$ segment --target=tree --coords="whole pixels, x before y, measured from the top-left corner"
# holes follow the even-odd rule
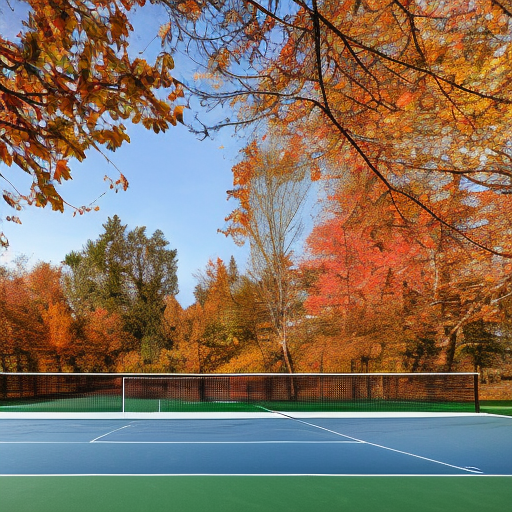
[[[46,349],[47,338],[45,329],[41,320],[40,311],[32,299],[26,283],[23,268],[19,268],[15,271],[0,267],[0,354],[2,371],[37,371],[37,355]]]
[[[38,359],[39,370],[48,370],[67,371],[76,369],[73,360],[76,354],[75,337],[76,322],[72,315],[71,309],[67,303],[62,285],[62,269],[41,261],[31,269],[23,271],[23,279],[29,294],[28,300],[36,306],[38,314],[37,318],[42,324],[45,333],[44,340],[44,349],[34,353],[33,356]]]
[[[226,373],[256,371],[277,371],[282,365],[282,357],[273,353],[273,347],[265,346],[258,337],[258,326],[263,322],[268,322],[269,315],[258,294],[257,284],[246,275],[240,275],[235,259],[231,257],[228,266],[220,259],[208,262],[205,269],[195,275],[198,282],[195,291],[196,303],[186,309],[180,317],[179,328],[181,340],[179,344],[179,355],[184,356],[186,367],[193,371],[206,372],[212,371]]]
[[[103,147],[113,151],[129,140],[123,120],[130,120],[158,133],[182,120],[181,107],[172,108],[172,102],[182,94],[180,85],[169,75],[174,66],[172,57],[163,51],[153,64],[129,55],[129,36],[133,29],[127,14],[135,7],[144,5],[145,0],[77,0],[73,2],[66,0],[25,0],[30,8],[28,19],[16,39],[10,40],[0,37],[0,161],[9,167],[16,166],[30,175],[33,181],[29,191],[19,191],[12,186],[3,191],[3,199],[17,211],[26,203],[43,207],[49,204],[53,210],[63,211],[66,203],[58,191],[58,184],[71,178],[70,159],[84,160],[88,149],[102,151]],[[127,187],[128,181],[121,175],[111,186]],[[10,185],[9,175],[5,172],[0,177]],[[76,207],[80,214],[93,207]],[[19,223],[19,218],[14,215],[5,217]],[[161,100],[160,89],[169,96]],[[8,242],[2,235],[0,242],[5,246]]]
[[[464,337],[464,341],[461,345],[460,350],[463,354],[468,354],[472,361],[474,371],[479,372],[488,367],[493,366],[493,362],[500,356],[503,356],[505,352],[505,345],[501,337],[493,332],[493,323],[486,323],[481,319],[474,322],[469,322],[463,326]]]
[[[145,359],[150,361],[158,358],[159,351],[165,344],[165,330],[162,323],[166,304],[166,297],[178,293],[176,250],[167,249],[168,243],[162,231],[156,230],[151,237],[146,236],[145,227],[138,227],[127,234],[125,250],[126,259],[124,263],[126,275],[128,280],[130,303],[130,313],[126,317],[128,330],[138,339],[142,340],[142,350],[146,352]]]
[[[236,264],[232,258],[230,272],[222,260],[218,257],[217,260],[208,262],[204,271],[197,274],[198,283],[195,293],[198,303],[190,308],[188,343],[193,346],[197,347],[197,361],[200,372],[209,372],[214,371],[221,365],[225,363],[239,351],[243,342],[236,314],[234,298],[232,294],[232,285],[234,284]]]
[[[365,361],[364,366],[371,360],[384,360],[390,353],[398,357],[406,338],[404,331],[404,281],[409,280],[413,283],[415,293],[422,292],[428,281],[422,273],[422,268],[429,262],[423,249],[428,240],[418,228],[419,221],[414,230],[402,220],[394,209],[389,194],[381,191],[376,178],[372,174],[361,169],[360,173],[347,176],[342,187],[340,181],[335,180],[335,188],[324,202],[324,209],[307,240],[307,256],[300,265],[307,297],[304,304],[306,311],[314,320],[312,324],[316,332],[323,340],[323,350],[320,356],[322,362],[326,354],[332,354],[332,345],[343,352],[345,361]]]
[[[137,344],[132,335],[124,330],[123,320],[118,313],[110,313],[104,309],[98,308],[88,314],[86,318],[82,319],[82,323],[79,336],[77,337],[75,363],[81,372],[97,372],[112,371],[116,369],[116,365],[121,355],[130,351]]]
[[[386,4],[373,0],[318,1],[226,0],[217,3],[157,1],[167,9],[171,21],[160,29],[160,37],[172,49],[181,46],[202,68],[196,83],[187,88],[205,103],[230,105],[239,116],[216,125],[242,125],[261,119],[288,127],[310,143],[303,148],[309,155],[328,157],[368,168],[391,195],[397,210],[420,208],[462,240],[495,254],[510,255],[508,225],[501,212],[510,210],[511,162],[508,140],[511,96],[508,86],[512,71],[509,65],[512,48],[505,36],[512,10],[496,0],[423,2],[394,0]],[[116,119],[130,118],[158,131],[183,118],[183,105],[173,111],[152,93],[156,87],[170,87],[170,102],[182,94],[181,85],[168,75],[173,63],[169,55],[161,54],[154,66],[127,56],[129,24],[126,12],[144,0],[114,0],[98,3],[79,2],[72,5],[62,0],[49,6],[39,0],[28,0],[32,8],[27,30],[18,44],[2,40],[3,96],[9,118],[2,121],[14,138],[1,153],[5,162],[17,161],[37,177],[31,200],[63,209],[52,180],[64,179],[68,174],[67,157],[85,158],[84,149],[104,144],[116,148],[127,138],[123,127]],[[473,184],[478,186],[472,195],[478,209],[495,212],[492,222],[461,227],[445,217],[434,192],[441,186],[449,194]],[[16,207],[16,198],[5,195]],[[200,129],[207,136],[208,128],[203,125]]]
[[[73,359],[75,354],[74,333],[76,325],[64,296],[61,284],[61,269],[41,261],[31,269],[27,269],[23,261],[13,270],[2,269],[0,280],[0,322],[2,333],[0,337],[0,363],[4,371],[51,371],[74,370]]]
[[[81,252],[72,252],[66,255],[64,261],[69,271],[65,276],[66,292],[67,297],[75,313],[81,316],[99,307],[112,311],[126,312],[129,304],[129,295],[125,280],[126,238],[126,225],[122,225],[118,216],[113,216],[103,225],[104,231],[96,242],[89,239]]]
[[[76,314],[85,316],[99,309],[122,316],[124,329],[138,340],[143,358],[148,362],[158,359],[160,349],[166,344],[163,320],[167,297],[178,292],[176,271],[177,269],[176,250],[166,248],[169,244],[160,230],[155,231],[151,237],[146,236],[146,227],[137,227],[131,231],[127,231],[127,226],[121,224],[119,217],[115,216],[104,224],[104,231],[96,241],[89,240],[81,252],[72,252],[66,256],[67,274],[65,279],[67,295]]]
[[[261,147],[254,141],[243,152],[244,159],[233,168],[235,189],[228,194],[239,201],[239,206],[226,220],[230,223],[224,233],[232,236],[241,243],[247,239],[250,244],[250,275],[257,284],[260,298],[267,310],[278,338],[288,373],[294,371],[288,341],[288,328],[296,298],[293,289],[292,252],[302,233],[303,229],[301,214],[305,206],[310,187],[309,168],[306,162],[297,159],[296,146],[298,142],[295,138],[282,138],[278,144],[277,137]]]
[[[310,315],[317,317],[317,324],[324,323],[323,329],[332,330],[337,324],[338,330],[333,336],[342,336],[346,341],[345,352],[375,359],[375,363],[383,364],[393,346],[395,358],[401,358],[405,367],[411,370],[441,368],[452,372],[466,351],[465,327],[481,322],[488,326],[502,322],[507,312],[503,302],[511,292],[510,267],[488,252],[473,253],[444,227],[436,225],[425,213],[412,224],[399,215],[388,192],[382,190],[374,176],[361,169],[343,180],[336,180],[324,205],[324,213],[308,238],[309,255],[302,265],[307,293],[305,306]],[[474,206],[464,189],[439,200],[447,216],[462,226],[474,215]],[[355,354],[352,340],[359,338],[359,349],[368,353]],[[381,345],[382,350],[375,350],[365,342],[373,339],[373,345]],[[484,211],[479,222],[485,222],[486,215]]]
[[[502,212],[510,212],[511,162],[509,131],[512,98],[508,84],[512,74],[510,63],[511,44],[506,37],[512,10],[496,0],[423,2],[394,0],[386,3],[371,0],[317,1],[292,0],[283,2],[251,0],[247,2],[196,3],[196,9],[179,11],[168,2],[173,29],[179,33],[173,40],[177,46],[184,40],[189,52],[193,42],[204,69],[199,81],[188,88],[206,103],[235,106],[238,116],[216,125],[244,125],[251,121],[265,119],[267,123],[285,125],[308,141],[303,150],[308,154],[350,164],[344,168],[370,170],[389,194],[397,211],[411,223],[418,218],[418,210],[422,210],[459,240],[496,254],[511,256],[508,217]],[[446,216],[438,200],[441,193],[455,194],[465,188],[478,210],[497,213],[490,222],[461,225]],[[212,128],[203,125],[199,130],[208,135]]]
[[[241,124],[256,120],[285,125],[310,142],[307,154],[328,157],[368,168],[392,196],[397,210],[420,208],[462,240],[496,254],[510,255],[507,226],[501,212],[510,210],[511,162],[508,140],[511,96],[508,86],[512,71],[509,64],[512,47],[506,37],[511,10],[497,0],[424,2],[394,0],[385,4],[374,0],[317,1],[227,0],[215,3],[158,1],[167,8],[170,22],[161,28],[160,37],[172,49],[181,46],[202,68],[196,83],[187,88],[204,102],[229,104],[239,115],[215,126]],[[171,88],[170,102],[182,94],[181,85],[168,75],[173,63],[169,55],[161,54],[154,66],[127,56],[129,24],[126,12],[144,0],[113,0],[95,3],[81,1],[72,5],[60,0],[50,6],[39,0],[29,0],[32,15],[18,45],[2,39],[3,99],[8,117],[2,121],[11,136],[1,156],[6,163],[16,162],[37,177],[29,200],[63,209],[52,181],[68,177],[67,157],[85,158],[85,149],[103,144],[116,148],[126,139],[124,127],[116,120],[130,118],[158,131],[183,118],[183,105],[172,111],[168,102],[160,102],[152,92],[157,87]],[[473,198],[479,209],[493,210],[498,215],[489,224],[473,224],[471,231],[446,218],[435,197],[441,183],[447,193],[457,193],[457,188],[473,184],[487,191],[487,199],[476,192]],[[16,206],[16,197],[6,194],[7,200]],[[200,129],[207,136],[208,128],[203,125]]]

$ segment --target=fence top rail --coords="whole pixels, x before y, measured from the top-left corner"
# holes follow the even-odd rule
[[[478,376],[479,372],[385,372],[353,373],[225,373],[221,374],[213,373],[204,373],[200,374],[196,373],[74,373],[44,372],[0,372],[0,376],[50,376],[73,377],[106,377],[135,378],[188,377],[196,378],[201,377],[215,378],[236,377],[270,377],[274,378],[295,377],[307,376],[311,377],[356,376],[402,376],[406,377],[413,376],[423,377],[430,376]]]

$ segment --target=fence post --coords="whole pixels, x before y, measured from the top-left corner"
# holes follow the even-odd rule
[[[475,411],[476,413],[480,413],[479,391],[479,374],[477,373],[475,374],[474,375],[474,391],[475,407]]]

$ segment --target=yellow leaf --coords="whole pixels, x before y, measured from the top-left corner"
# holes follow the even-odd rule
[[[164,39],[168,36],[171,29],[171,24],[169,23],[165,23],[167,24],[162,25],[159,30],[158,32],[158,36],[162,39]]]

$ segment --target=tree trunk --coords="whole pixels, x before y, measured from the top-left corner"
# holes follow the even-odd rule
[[[291,400],[296,400],[297,396],[296,391],[294,380],[292,376],[294,372],[292,358],[287,345],[286,334],[283,334],[281,338],[280,343],[287,371],[290,375],[290,396]]]
[[[282,350],[286,368],[288,373],[294,373],[292,360],[291,355],[287,346],[286,342],[280,344],[282,349]]]
[[[457,331],[450,333],[449,337],[449,341],[446,353],[446,371],[451,373],[455,354],[457,338]]]

